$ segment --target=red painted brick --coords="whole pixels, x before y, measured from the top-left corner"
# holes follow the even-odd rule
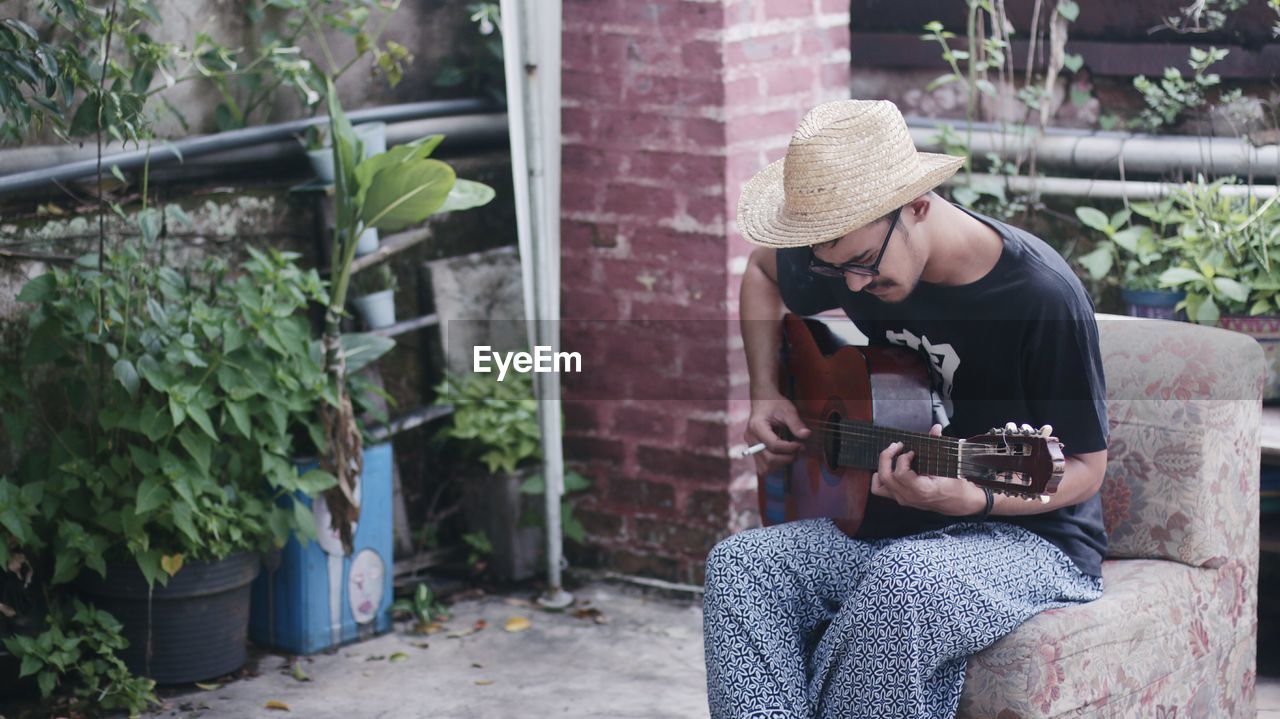
[[[801,36],[801,54],[805,56],[824,58],[830,53],[837,50],[846,50],[850,48],[850,27],[846,25],[826,28],[812,28],[804,32]]]
[[[831,88],[834,87],[847,87],[850,79],[850,68],[849,63],[845,62],[837,62],[822,65],[820,76],[823,87]]]
[[[700,224],[706,226],[721,226],[725,219],[725,204],[723,195],[700,198],[691,198],[686,207],[687,214]]]
[[[577,436],[564,437],[564,453],[566,460],[574,460],[601,459],[616,462],[622,462],[625,458],[625,447],[621,441],[600,438]]]
[[[691,191],[708,186],[722,184],[724,180],[725,158],[712,155],[694,155],[685,153],[646,150],[631,154],[628,175],[632,177],[670,182],[679,182]]]
[[[662,440],[669,439],[675,435],[678,429],[678,418],[658,404],[644,402],[618,408],[615,414],[614,430],[617,435],[649,440]]]
[[[626,183],[609,183],[605,191],[604,211],[620,215],[640,216],[652,220],[657,218],[674,216],[677,208],[677,192],[673,189],[640,186]]]
[[[593,540],[624,539],[625,531],[624,517],[616,513],[594,509],[575,507],[574,515],[582,524],[588,536]]]
[[[771,35],[747,38],[727,43],[725,49],[727,66],[735,67],[760,63],[771,63],[795,57],[795,50],[798,45],[797,38],[791,32]]]
[[[686,118],[681,121],[683,139],[687,140],[689,144],[706,148],[719,148],[724,146],[727,133],[727,126],[725,122],[718,120],[703,118]]]
[[[688,419],[683,437],[686,446],[693,447],[710,448],[721,451],[727,447],[730,437],[727,426],[724,422],[696,419]]]
[[[573,70],[592,71],[597,65],[595,46],[595,35],[588,33],[564,32],[562,36],[562,60],[563,68]]]
[[[717,457],[697,455],[684,450],[674,450],[640,444],[636,449],[638,464],[643,471],[659,476],[689,479],[693,481],[710,481],[720,478],[729,479],[730,461],[727,457]]]
[[[727,141],[730,145],[736,143],[771,138],[791,136],[803,115],[800,109],[786,109],[737,119],[728,124]]]
[[[706,76],[712,72],[721,70],[724,65],[723,49],[721,43],[708,40],[693,40],[684,43],[681,47],[681,61],[686,71]]]
[[[813,3],[807,0],[765,0],[763,4],[766,18],[772,19],[806,17],[813,12]]]
[[[729,367],[727,354],[728,350],[722,343],[719,347],[708,349],[698,347],[694,348],[680,347],[680,372],[683,377],[692,377],[707,376],[718,377],[727,376]]]
[[[805,92],[814,88],[818,81],[817,74],[810,67],[799,67],[794,66],[783,66],[770,69],[763,73],[767,96],[771,98]]]
[[[695,490],[690,493],[686,501],[685,513],[688,518],[695,521],[704,521],[713,525],[721,524],[727,522],[730,510],[730,498],[727,488],[717,490]]]
[[[597,73],[565,68],[562,72],[562,85],[564,97],[568,99],[609,104],[616,104],[622,102],[622,88],[616,78]]]
[[[635,522],[634,539],[643,544],[656,545],[661,553],[698,554],[705,555],[725,533],[709,527],[682,523],[677,523],[667,520],[640,517]]]
[[[562,406],[566,435],[584,432],[600,432],[610,430],[614,413],[611,403],[579,400],[564,400]]]
[[[595,112],[595,139],[598,147],[633,147],[643,141],[649,141],[659,143],[667,142],[675,137],[677,130],[676,122],[662,114],[638,112],[628,109],[618,111],[610,110],[600,110]]]
[[[652,577],[674,582],[681,581],[681,569],[680,562],[674,557],[662,557],[649,553],[640,554],[627,550],[618,550],[609,553],[606,561],[617,571],[623,574]]]
[[[597,196],[601,185],[587,182],[588,177],[579,182],[577,177],[567,176],[561,181],[562,210],[570,212],[594,212],[600,209],[601,203]]]
[[[612,502],[644,509],[673,509],[675,505],[675,490],[671,484],[640,479],[630,479],[615,477],[608,482],[608,498]]]

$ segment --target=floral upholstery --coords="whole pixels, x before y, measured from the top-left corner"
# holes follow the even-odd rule
[[[1108,388],[1109,460],[1101,498],[1111,547],[1103,568],[1105,595],[1097,602],[1044,612],[970,660],[959,716],[989,719],[1030,719],[1034,717],[1151,717],[1161,719],[1255,717],[1256,589],[1258,558],[1258,497],[1260,398],[1265,371],[1262,350],[1245,335],[1184,323],[1099,316],[1100,340]]]

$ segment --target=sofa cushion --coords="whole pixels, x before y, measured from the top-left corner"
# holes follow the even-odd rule
[[[1105,527],[1109,536],[1108,556],[1171,559],[1195,566],[1216,566],[1256,544],[1260,403],[1264,366],[1262,351],[1254,340],[1238,333],[1190,324],[1155,320],[1130,320],[1099,314],[1100,345],[1108,391],[1109,438],[1107,475],[1101,491]]]
[[[1211,686],[1188,688],[1202,696],[1194,701],[1215,707],[1247,705],[1252,694],[1252,665],[1225,670],[1242,676],[1221,676],[1220,665],[1234,663],[1233,645],[1252,636],[1253,619],[1244,563],[1234,560],[1217,569],[1194,568],[1181,563],[1156,560],[1104,561],[1104,596],[1095,602],[1043,612],[969,660],[959,716],[1006,719],[1111,714],[1101,707],[1130,706],[1135,700],[1157,702],[1166,677],[1182,671]],[[1154,703],[1143,716],[1157,716]],[[1228,716],[1218,712],[1186,716]]]

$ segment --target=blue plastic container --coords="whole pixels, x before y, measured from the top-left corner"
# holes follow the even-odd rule
[[[392,449],[389,443],[364,448],[364,465],[358,488],[361,511],[354,536],[353,553],[347,555],[329,526],[329,514],[322,500],[299,499],[312,507],[320,540],[309,542],[305,548],[293,537],[283,549],[278,566],[265,568],[253,585],[249,633],[252,641],[294,654],[309,654],[391,630],[390,606],[393,600]]]

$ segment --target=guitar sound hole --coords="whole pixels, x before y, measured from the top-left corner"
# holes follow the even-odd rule
[[[840,446],[839,424],[842,418],[838,413],[834,412],[826,418],[826,425],[825,440],[823,444],[823,454],[829,469],[835,472],[839,466],[838,462]]]

